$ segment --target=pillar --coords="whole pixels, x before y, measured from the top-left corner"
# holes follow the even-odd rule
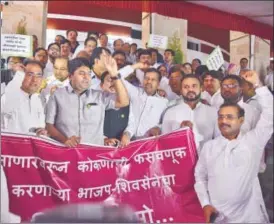
[[[25,24],[26,35],[35,35],[38,37],[38,41],[39,47],[45,47],[46,39],[46,32],[47,10],[47,1],[9,1],[8,0],[9,4],[4,6],[2,13],[3,13],[2,18],[2,29],[1,33],[6,34],[16,34],[20,20]]]

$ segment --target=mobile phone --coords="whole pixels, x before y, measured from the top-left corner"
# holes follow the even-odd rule
[[[214,223],[217,217],[218,217],[218,213],[216,212],[215,212],[211,214],[210,219],[210,223]]]

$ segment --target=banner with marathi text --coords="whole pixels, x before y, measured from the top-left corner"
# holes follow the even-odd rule
[[[157,137],[135,141],[125,148],[118,148],[85,145],[81,145],[75,148],[67,148],[53,141],[33,136],[1,133],[1,162],[7,177],[10,201],[10,211],[21,217],[23,221],[29,221],[33,214],[62,204],[88,202],[103,202],[113,204],[129,204],[134,210],[142,222],[150,223],[195,222],[204,222],[203,213],[194,189],[194,169],[197,157],[193,135],[191,129],[185,129]]]

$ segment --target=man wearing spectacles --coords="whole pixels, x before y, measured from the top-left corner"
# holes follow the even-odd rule
[[[59,57],[60,55],[60,45],[57,43],[51,43],[50,45],[49,43],[48,50],[48,60],[46,66],[44,70],[44,77],[46,78],[52,75],[53,75],[53,70],[54,72],[53,66],[55,58]]]
[[[269,90],[261,84],[258,74],[254,71],[250,71],[245,74],[244,79],[252,84],[256,88],[256,92],[262,111],[260,118],[255,127],[247,132],[242,132],[242,127],[246,120],[246,111],[237,103],[240,97],[239,90],[241,84],[237,79],[229,77],[222,82],[222,93],[225,97],[225,102],[220,108],[218,112],[218,125],[221,132],[221,136],[209,141],[204,145],[195,168],[195,183],[194,187],[204,212],[206,222],[209,223],[212,216],[223,217],[223,222],[228,223],[267,223],[269,222],[264,203],[258,178],[258,174],[261,158],[266,144],[273,132],[273,97]],[[229,88],[231,91],[227,92]]]
[[[15,57],[11,56],[7,58],[7,62],[8,68],[9,69],[1,70],[1,83],[5,83],[6,86],[11,80],[12,80],[15,75],[16,72],[19,71],[23,71],[23,58],[21,57]]]
[[[47,134],[44,128],[45,126],[45,119],[44,110],[41,101],[37,92],[42,82],[43,76],[43,71],[42,73],[43,66],[39,62],[35,61],[26,61],[24,65],[24,72],[25,74],[21,86],[15,87],[11,91],[7,91],[1,98],[1,130],[11,132],[22,133],[35,132],[38,134]]]
[[[254,107],[243,102],[243,83],[242,78],[237,75],[228,75],[222,80],[221,85],[221,95],[223,98],[225,103],[236,103],[240,106],[245,110],[245,120],[242,126],[241,125],[241,129],[243,132],[247,132],[252,129],[255,128],[257,122],[259,118],[260,112]]]

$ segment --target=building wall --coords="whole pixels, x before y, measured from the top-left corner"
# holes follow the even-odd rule
[[[25,29],[26,27],[27,35],[37,35],[38,39],[39,46],[43,46],[45,40],[43,31],[45,27],[45,16],[47,8],[47,2],[41,1],[10,1],[8,5],[3,7],[2,24],[1,33],[6,34],[15,34],[17,30],[18,25],[21,20],[25,20],[26,24]]]
[[[187,57],[187,61],[190,62],[195,58],[199,58],[204,64],[208,56],[217,46],[221,47],[224,59],[227,63],[230,61],[230,34],[228,30],[219,29],[213,28],[209,26],[191,22],[188,21],[188,28],[187,26],[188,31],[187,36],[188,34],[188,42],[196,44],[198,49],[193,49],[189,48],[189,44],[188,43]]]
[[[122,38],[123,40],[131,43],[134,42],[141,46],[141,29],[142,31],[141,22],[142,16],[140,12],[103,7],[91,4],[87,1],[48,1],[48,8],[47,31],[47,44],[54,40],[54,37],[58,34],[65,35],[65,30],[72,29],[76,29],[79,33],[79,41],[83,42],[86,37],[88,31],[95,31],[99,33],[104,33],[108,34],[110,43],[112,43],[113,39]]]

